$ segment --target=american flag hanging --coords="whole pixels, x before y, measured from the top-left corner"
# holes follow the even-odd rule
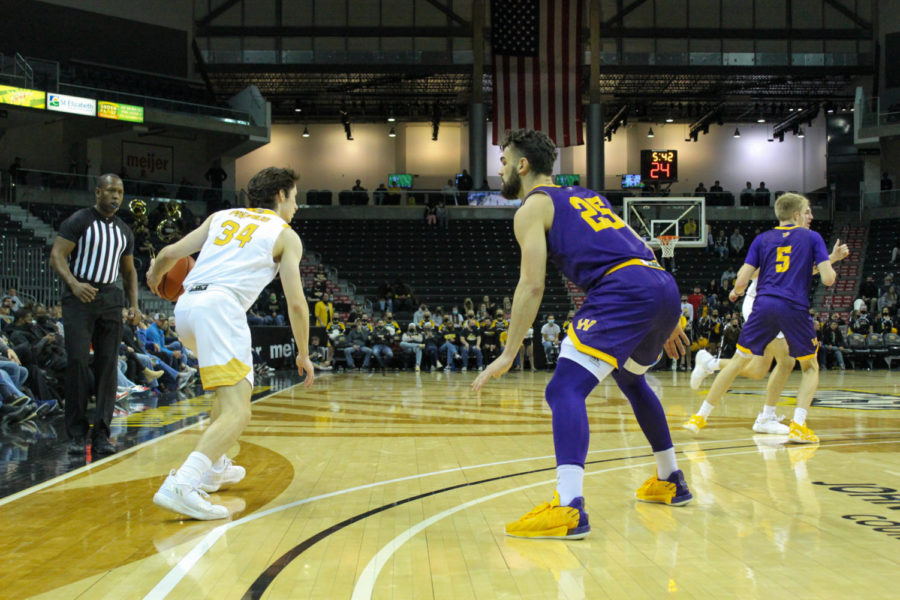
[[[582,68],[583,64],[582,29],[583,0],[491,0],[492,45],[494,72],[493,103],[493,144],[500,145],[508,129],[529,128],[545,132],[559,147],[583,144],[582,117]]]

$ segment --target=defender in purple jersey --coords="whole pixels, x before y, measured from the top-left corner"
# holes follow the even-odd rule
[[[653,449],[658,471],[636,493],[638,500],[683,506],[693,498],[677,465],[664,410],[643,375],[659,358],[663,349],[674,359],[682,353],[687,339],[680,326],[680,296],[674,278],[658,265],[651,250],[612,209],[607,200],[595,192],[581,187],[560,187],[552,184],[551,174],[557,151],[547,135],[531,130],[510,131],[504,144],[500,172],[504,197],[524,199],[515,217],[514,230],[522,253],[520,279],[514,295],[507,343],[503,353],[473,382],[473,390],[479,390],[493,377],[500,377],[510,368],[541,303],[548,256],[569,279],[587,291],[586,301],[574,317],[560,351],[555,372],[544,395],[551,409],[557,466],[557,490],[552,501],[541,505],[505,528],[507,535],[518,537],[580,539],[590,531],[582,490],[589,437],[586,397],[610,373],[629,401],[639,424]]]
[[[816,443],[819,439],[806,424],[806,415],[818,383],[817,338],[809,308],[808,294],[814,270],[818,269],[822,282],[827,286],[833,285],[837,277],[830,261],[846,257],[846,248],[837,244],[831,258],[820,234],[806,228],[812,217],[808,199],[798,194],[785,194],[776,199],[775,212],[780,225],[755,237],[730,296],[733,302],[744,293],[754,272],[759,269],[756,299],[749,317],[739,337],[734,357],[715,379],[707,398],[707,404],[716,405],[724,397],[738,373],[755,356],[762,356],[766,347],[780,331],[784,333],[790,355],[800,363],[802,371],[801,382],[797,392],[797,403],[789,430],[789,440],[798,443]]]

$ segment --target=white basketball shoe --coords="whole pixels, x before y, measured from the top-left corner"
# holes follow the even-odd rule
[[[789,435],[790,429],[788,425],[781,423],[784,418],[773,415],[769,417],[764,417],[762,413],[759,413],[752,428],[753,431],[757,433],[779,435]]]
[[[199,489],[208,493],[213,493],[221,489],[239,482],[245,477],[246,471],[244,467],[238,465],[234,465],[231,460],[226,458],[225,463],[225,468],[221,471],[217,471],[213,469],[207,471],[202,480]]]
[[[193,488],[191,485],[178,483],[175,477],[175,470],[173,469],[153,498],[154,504],[165,509],[200,520],[210,520],[223,519],[229,517],[229,512],[226,507],[209,502],[207,493],[201,490]]]
[[[712,365],[715,359],[707,350],[701,349],[697,354],[695,358],[695,365],[690,377],[690,387],[695,390],[699,389],[704,379],[715,372],[715,370]]]

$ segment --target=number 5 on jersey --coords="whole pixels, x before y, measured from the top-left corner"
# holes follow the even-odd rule
[[[776,272],[781,273],[788,271],[790,264],[790,256],[792,248],[791,246],[787,246],[783,247],[777,247],[776,262]]]
[[[251,236],[258,227],[256,224],[248,224],[238,233],[240,225],[233,221],[227,220],[222,223],[223,231],[221,235],[214,240],[214,243],[221,246],[226,245],[234,239],[239,242],[239,247],[243,248],[245,244],[251,241]]]

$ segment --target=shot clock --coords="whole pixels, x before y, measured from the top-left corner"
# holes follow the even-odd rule
[[[669,183],[677,181],[677,150],[641,150],[641,179],[645,182]]]

